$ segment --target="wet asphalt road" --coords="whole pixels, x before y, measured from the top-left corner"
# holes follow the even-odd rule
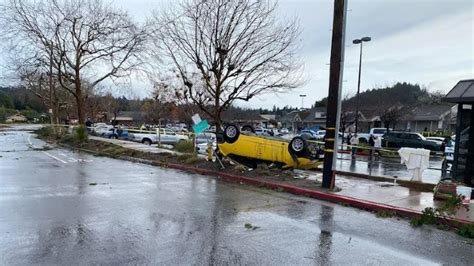
[[[420,265],[439,264],[472,265],[474,258],[474,246],[472,242],[453,233],[428,227],[413,229],[407,221],[394,218],[382,219],[368,212],[292,195],[223,182],[214,178],[140,164],[77,153],[57,148],[45,151],[31,149],[29,142],[39,148],[45,144],[24,131],[14,132],[2,131],[0,137],[0,264],[47,264],[99,264],[220,265],[224,264],[275,265],[323,264]],[[246,223],[260,227],[254,230],[244,228]]]

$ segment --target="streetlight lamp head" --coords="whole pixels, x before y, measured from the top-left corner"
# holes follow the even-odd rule
[[[361,40],[361,41],[366,42],[367,42],[371,41],[371,37],[363,37]]]
[[[353,39],[353,44],[358,44],[362,42],[360,39],[355,39],[354,41]]]

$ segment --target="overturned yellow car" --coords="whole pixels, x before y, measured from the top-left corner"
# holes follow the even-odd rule
[[[255,168],[258,163],[269,163],[274,164],[284,169],[288,168],[309,169],[313,169],[318,167],[322,163],[321,158],[322,151],[317,143],[307,141],[304,137],[296,136],[289,142],[283,139],[271,137],[256,136],[248,126],[246,130],[241,131],[239,127],[235,125],[229,125],[224,129],[223,136],[223,140],[218,141],[218,147],[219,153],[247,166]]]

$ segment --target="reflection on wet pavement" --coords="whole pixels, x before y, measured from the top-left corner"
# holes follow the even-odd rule
[[[405,165],[400,163],[400,159],[390,158],[382,158],[369,162],[367,158],[363,156],[358,156],[354,161],[349,154],[339,154],[336,166],[336,170],[379,176],[396,177],[403,180],[411,180],[411,173],[407,170]],[[441,169],[442,159],[437,157],[430,158],[430,166],[428,167],[434,169],[428,169],[423,172],[422,181],[426,183],[436,183],[441,179],[442,175],[441,171],[436,169]]]

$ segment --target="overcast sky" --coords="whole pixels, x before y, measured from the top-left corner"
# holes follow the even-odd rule
[[[474,0],[349,0],[347,19],[343,91],[343,95],[356,92],[359,51],[359,47],[351,43],[353,39],[369,35],[373,41],[364,44],[361,90],[390,85],[398,81],[407,81],[425,86],[431,91],[447,92],[461,79],[474,78]],[[314,101],[327,96],[328,87],[329,65],[333,4],[333,0],[281,0],[279,5],[282,15],[299,18],[302,30],[300,55],[305,66],[305,76],[307,83],[299,89],[287,94],[261,96],[248,102],[238,102],[239,106],[271,108],[273,105],[282,106],[286,105],[301,106],[300,94],[306,94],[305,107],[309,107]],[[126,10],[139,21],[143,21],[152,9],[160,9],[168,0],[115,0],[114,3]],[[144,96],[146,91],[137,89],[133,95]]]
[[[426,86],[431,91],[449,91],[459,79],[474,78],[474,0],[349,0],[347,20],[343,94],[356,92],[359,51],[358,46],[351,43],[353,39],[368,36],[372,37],[372,41],[364,44],[361,90],[390,85],[398,81],[406,81]],[[281,13],[286,16],[295,16],[299,18],[303,31],[301,37],[302,47],[300,55],[304,63],[307,82],[302,88],[287,94],[262,96],[247,103],[241,101],[240,106],[259,106],[266,107],[290,105],[301,106],[300,94],[306,94],[305,105],[309,106],[316,100],[327,96],[328,86],[329,66],[333,2],[329,0],[282,0],[280,4]],[[136,1],[116,0],[118,4],[138,18],[143,18],[151,8],[159,8],[165,1],[142,0]]]

